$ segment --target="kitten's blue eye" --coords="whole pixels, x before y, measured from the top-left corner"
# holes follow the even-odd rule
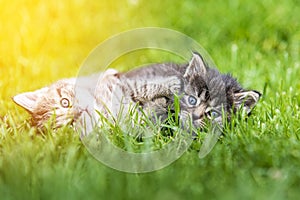
[[[219,113],[215,111],[211,111],[210,115],[211,115],[212,118],[217,118],[219,115]]]
[[[219,117],[220,115],[221,114],[217,111],[215,110],[211,110],[207,112],[207,114],[209,117],[210,118],[214,119]]]
[[[61,106],[65,108],[68,108],[70,105],[70,103],[68,99],[66,98],[62,98],[60,102]]]
[[[192,105],[196,105],[197,103],[197,99],[193,96],[189,96],[188,99],[189,104]]]

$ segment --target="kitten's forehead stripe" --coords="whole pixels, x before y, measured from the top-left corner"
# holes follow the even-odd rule
[[[208,101],[209,97],[209,92],[207,88],[204,88],[200,94],[199,97],[201,100],[205,102]]]
[[[58,88],[56,89],[59,96],[60,97],[62,97],[61,90],[61,88]]]

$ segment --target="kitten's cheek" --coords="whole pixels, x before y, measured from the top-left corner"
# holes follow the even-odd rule
[[[84,109],[80,109],[80,115],[77,120],[76,125],[76,130],[80,132],[79,133],[81,137],[82,138],[88,135],[94,131],[96,130],[94,129],[100,126],[99,117],[99,116],[95,111],[88,108],[86,108]]]

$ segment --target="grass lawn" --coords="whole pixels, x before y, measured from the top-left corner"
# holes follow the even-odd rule
[[[144,0],[112,1],[77,0],[73,1],[0,0],[0,185],[0,199],[7,199],[238,199],[299,199],[300,195],[300,94],[300,2],[296,0],[276,1],[246,0],[218,1],[148,1]],[[66,127],[54,131],[50,129],[43,134],[37,134],[35,129],[30,127],[27,113],[12,102],[11,97],[21,92],[37,89],[63,77],[76,76],[82,62],[93,48],[107,38],[122,31],[145,26],[156,26],[174,29],[192,37],[207,50],[221,72],[233,74],[244,87],[257,90],[263,93],[263,97],[247,121],[234,119],[232,125],[225,129],[225,133],[209,155],[202,159],[198,159],[199,141],[194,141],[190,148],[181,158],[162,170],[144,174],[134,174],[119,172],[100,163],[90,155],[78,137],[70,128]]]

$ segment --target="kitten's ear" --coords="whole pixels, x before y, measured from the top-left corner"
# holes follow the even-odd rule
[[[114,76],[118,77],[119,76],[119,72],[117,70],[109,68],[108,70],[107,68],[107,70],[103,72],[102,79],[108,78],[109,77]]]
[[[245,110],[247,114],[249,114],[254,106],[256,105],[259,100],[261,95],[259,92],[252,90],[248,91],[243,91],[235,93],[234,94],[234,105],[236,109],[243,109]]]
[[[191,76],[195,74],[198,74],[205,75],[207,71],[206,65],[203,59],[200,54],[196,53],[193,53],[192,59],[191,59],[187,68],[185,72],[184,77]]]
[[[27,92],[23,93],[17,95],[12,98],[15,103],[22,107],[30,113],[32,113],[35,108],[36,108],[37,100],[42,96],[48,91],[48,87],[44,87],[44,88],[31,92]]]
[[[118,73],[118,71],[114,69],[110,68],[108,69],[103,73],[106,75],[114,75]]]

